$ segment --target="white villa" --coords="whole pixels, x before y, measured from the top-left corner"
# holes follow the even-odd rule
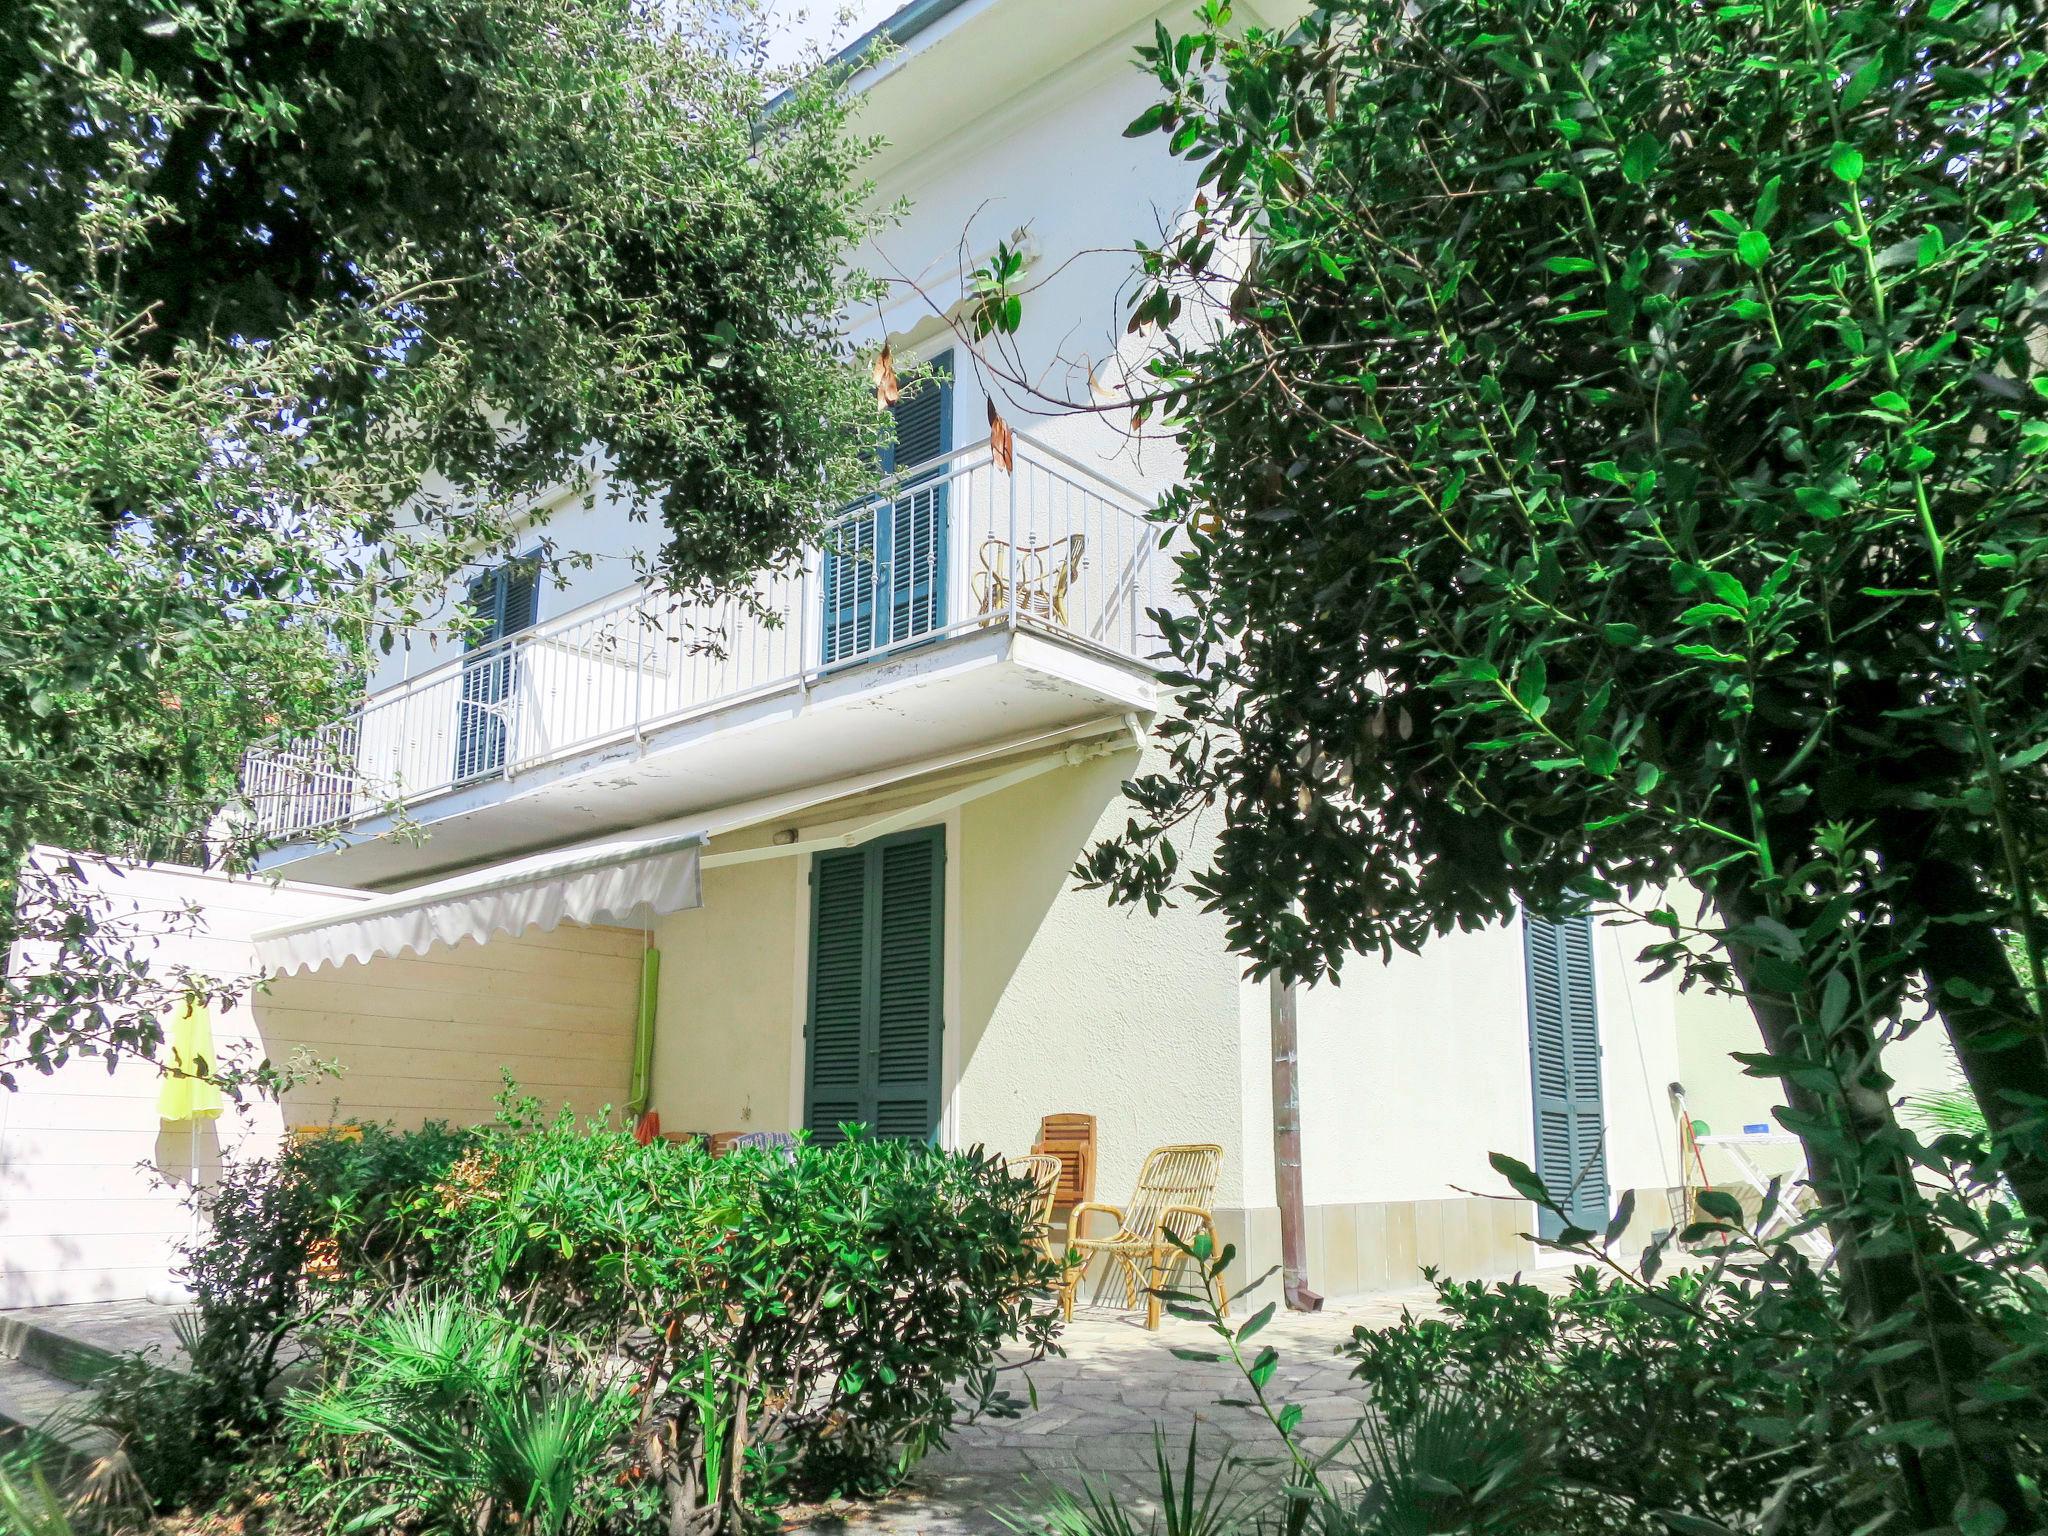
[[[107,878],[109,896],[164,927],[164,956],[218,975],[270,978],[215,1026],[219,1044],[336,1060],[342,1073],[204,1124],[159,1122],[153,1072],[85,1060],[0,1098],[0,1306],[165,1295],[187,1216],[156,1175],[189,1181],[296,1128],[348,1119],[488,1119],[504,1071],[542,1100],[621,1114],[637,1094],[667,1132],[818,1131],[858,1119],[882,1132],[1022,1154],[1048,1114],[1094,1114],[1100,1139],[1096,1199],[1120,1202],[1150,1147],[1175,1142],[1221,1146],[1218,1223],[1255,1275],[1279,1257],[1268,985],[1246,981],[1218,920],[1186,905],[1152,917],[1076,887],[1075,858],[1128,817],[1121,791],[1163,706],[1147,609],[1168,599],[1172,558],[1142,514],[1175,470],[1169,440],[1133,440],[1122,421],[997,399],[1018,434],[1011,468],[990,451],[985,381],[947,322],[998,239],[1023,248],[1035,283],[1016,348],[1050,391],[1088,402],[1120,345],[1129,243],[1175,223],[1192,201],[1194,168],[1121,131],[1152,98],[1131,49],[1184,8],[1141,0],[913,0],[880,27],[900,46],[857,77],[881,201],[911,204],[866,258],[896,295],[866,325],[904,362],[933,361],[945,380],[901,400],[893,488],[843,516],[800,574],[763,579],[759,595],[783,623],[671,608],[632,586],[632,560],[661,530],[568,496],[548,535],[597,559],[558,587],[515,559],[449,596],[481,605],[491,630],[477,642],[413,633],[321,740],[253,753],[243,780],[251,814],[281,840],[259,880],[154,866]],[[1671,1222],[1665,1191],[1683,1181],[1672,1082],[1718,1134],[1768,1126],[1773,1096],[1725,1060],[1755,1037],[1740,1009],[1645,978],[1634,957],[1645,936],[1612,927],[1534,923],[1442,939],[1419,956],[1355,959],[1340,986],[1301,992],[1299,1070],[1308,1283],[1328,1297],[1415,1283],[1418,1265],[1494,1275],[1534,1265],[1533,1214],[1489,1169],[1489,1151],[1520,1156],[1601,1219],[1621,1190],[1639,1189],[1637,1236]],[[201,932],[171,932],[183,904],[200,909]]]

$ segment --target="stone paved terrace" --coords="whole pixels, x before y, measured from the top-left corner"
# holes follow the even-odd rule
[[[1270,1426],[1248,1409],[1223,1405],[1220,1399],[1244,1396],[1242,1379],[1229,1363],[1190,1362],[1174,1355],[1174,1348],[1209,1348],[1220,1341],[1200,1323],[1168,1318],[1156,1334],[1145,1330],[1141,1314],[1083,1306],[1061,1336],[1065,1354],[1028,1367],[1038,1404],[1016,1419],[980,1421],[959,1430],[949,1448],[920,1464],[908,1488],[886,1501],[802,1512],[792,1523],[813,1536],[994,1536],[1011,1531],[1002,1515],[1024,1517],[1041,1508],[1057,1485],[1079,1492],[1084,1483],[1117,1491],[1142,1506],[1156,1489],[1153,1461],[1155,1427],[1164,1434],[1177,1465],[1192,1427],[1198,1427],[1205,1466],[1230,1442],[1245,1456],[1267,1457],[1280,1450]],[[1270,1390],[1273,1400],[1303,1407],[1302,1436],[1312,1449],[1325,1449],[1350,1432],[1363,1410],[1360,1394],[1337,1350],[1358,1326],[1386,1326],[1404,1309],[1430,1311],[1432,1292],[1419,1287],[1336,1303],[1317,1315],[1278,1313],[1256,1342],[1276,1347],[1282,1359]],[[175,1358],[174,1310],[138,1302],[0,1312],[0,1341],[9,1328],[32,1322],[113,1351],[157,1345],[161,1358]],[[1266,1301],[1270,1280],[1247,1307],[1233,1302],[1234,1325]],[[1024,1398],[1021,1372],[1005,1371],[1004,1387]],[[1541,1283],[1561,1283],[1565,1272],[1553,1269],[1534,1277]],[[0,1396],[12,1384],[0,1375]]]
[[[797,1523],[814,1536],[989,1536],[1011,1532],[1003,1513],[1026,1517],[1043,1506],[1057,1485],[1079,1492],[1085,1483],[1120,1492],[1142,1507],[1156,1501],[1155,1427],[1164,1434],[1176,1467],[1184,1456],[1191,1427],[1197,1427],[1205,1470],[1228,1442],[1247,1458],[1276,1455],[1281,1447],[1270,1426],[1251,1409],[1222,1405],[1220,1399],[1245,1397],[1243,1380],[1228,1360],[1214,1364],[1182,1360],[1175,1347],[1202,1349],[1221,1343],[1207,1327],[1168,1317],[1155,1335],[1144,1328],[1142,1314],[1083,1307],[1062,1335],[1066,1354],[1029,1367],[1038,1405],[1015,1420],[978,1422],[957,1433],[948,1449],[924,1461],[903,1493],[878,1504],[839,1506]],[[1278,1313],[1253,1343],[1277,1348],[1281,1361],[1268,1395],[1304,1408],[1300,1437],[1314,1450],[1328,1449],[1351,1431],[1363,1412],[1360,1392],[1338,1350],[1357,1326],[1382,1327],[1399,1319],[1403,1307],[1429,1311],[1434,1293],[1419,1287],[1331,1304],[1319,1314]],[[1234,1325],[1268,1300],[1268,1282],[1248,1309],[1232,1304]],[[1022,1383],[1006,1372],[1005,1383],[1021,1397]]]

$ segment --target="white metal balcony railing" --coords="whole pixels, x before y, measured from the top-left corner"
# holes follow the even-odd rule
[[[1166,592],[1166,561],[1138,500],[1113,482],[1058,451],[1018,437],[1010,471],[996,464],[987,439],[897,474],[872,499],[838,516],[798,570],[761,576],[746,601],[694,606],[638,586],[479,648],[367,697],[351,714],[306,736],[253,749],[242,764],[242,789],[261,835],[285,839],[321,832],[480,781],[503,778],[649,733],[736,702],[808,682],[843,666],[997,625],[1051,632],[1123,658],[1146,659],[1162,648],[1148,612]]]

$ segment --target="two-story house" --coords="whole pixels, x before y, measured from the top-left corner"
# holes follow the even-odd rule
[[[1131,242],[1172,226],[1192,204],[1194,169],[1122,130],[1151,100],[1131,50],[1171,8],[1146,0],[914,0],[883,25],[897,48],[856,75],[880,202],[910,205],[864,257],[892,294],[864,329],[932,378],[900,399],[888,488],[839,516],[801,570],[762,578],[756,604],[684,610],[629,583],[656,529],[568,493],[547,535],[595,559],[557,585],[520,559],[477,570],[461,592],[488,626],[468,639],[413,632],[382,663],[359,707],[316,739],[255,752],[244,774],[249,813],[282,843],[264,862],[278,885],[154,868],[112,882],[113,897],[152,921],[187,899],[204,909],[203,934],[165,933],[164,950],[221,972],[262,971],[269,985],[216,1023],[221,1042],[338,1061],[344,1073],[199,1126],[159,1123],[150,1074],[88,1065],[0,1099],[0,1302],[156,1294],[185,1219],[136,1165],[188,1179],[298,1123],[488,1117],[504,1071],[544,1101],[652,1110],[664,1131],[835,1130],[839,1123],[1020,1153],[1052,1113],[1097,1117],[1099,1199],[1118,1201],[1155,1144],[1220,1145],[1220,1225],[1255,1274],[1278,1256],[1269,988],[1245,980],[1218,919],[1187,905],[1149,917],[1076,886],[1075,858],[1127,819],[1121,790],[1167,697],[1153,675],[1151,607],[1170,601],[1171,552],[1144,513],[1175,470],[1170,439],[1133,437],[1114,400]],[[1327,1295],[1414,1283],[1418,1265],[1497,1274],[1533,1263],[1532,1216],[1487,1166],[1494,1149],[1527,1159],[1593,1217],[1624,1187],[1644,1190],[1642,1225],[1663,1225],[1682,1154],[1667,1085],[1711,1076],[1730,1131],[1767,1122],[1770,1093],[1735,1076],[1720,1054],[1745,1038],[1741,1013],[1643,977],[1637,933],[1539,922],[1444,938],[1419,955],[1355,960],[1341,985],[1302,992],[1298,1060],[1309,1281]],[[990,379],[954,331],[970,274],[1001,239],[1026,252],[1032,293],[1014,346],[1040,393],[997,387],[996,407],[1017,432],[1009,461],[988,440]]]

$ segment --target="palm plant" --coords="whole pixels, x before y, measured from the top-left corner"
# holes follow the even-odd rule
[[[407,1509],[417,1511],[427,1530],[485,1532],[513,1527],[537,1536],[569,1536],[585,1524],[586,1499],[610,1451],[633,1417],[631,1398],[580,1367],[550,1365],[528,1329],[447,1298],[418,1296],[400,1302],[339,1339],[342,1366],[333,1385],[290,1398],[287,1419],[308,1435],[337,1442],[363,1464],[353,1496],[373,1493],[387,1502],[357,1518],[375,1521]]]
[[[1008,1510],[998,1516],[1015,1533],[1042,1531],[1047,1536],[1237,1536],[1254,1528],[1250,1497],[1245,1490],[1242,1465],[1234,1450],[1227,1447],[1205,1477],[1201,1474],[1197,1424],[1191,1426],[1185,1455],[1177,1469],[1160,1431],[1154,1430],[1154,1463],[1159,1492],[1158,1502],[1140,1519],[1131,1506],[1093,1481],[1084,1479],[1079,1496],[1063,1488],[1055,1490],[1050,1504],[1035,1517],[1028,1518]]]
[[[1353,1499],[1326,1489],[1318,1526],[1328,1536],[1426,1536],[1446,1530],[1480,1536],[1555,1529],[1557,1478],[1552,1450],[1538,1430],[1514,1422],[1470,1394],[1444,1386],[1393,1429],[1375,1417],[1364,1422],[1358,1437],[1358,1473],[1362,1491]]]
[[[1960,1086],[1909,1096],[1906,1101],[1909,1117],[1923,1129],[1936,1134],[1959,1134],[1981,1138],[1987,1131],[1986,1117],[1975,1095],[1968,1088]]]

